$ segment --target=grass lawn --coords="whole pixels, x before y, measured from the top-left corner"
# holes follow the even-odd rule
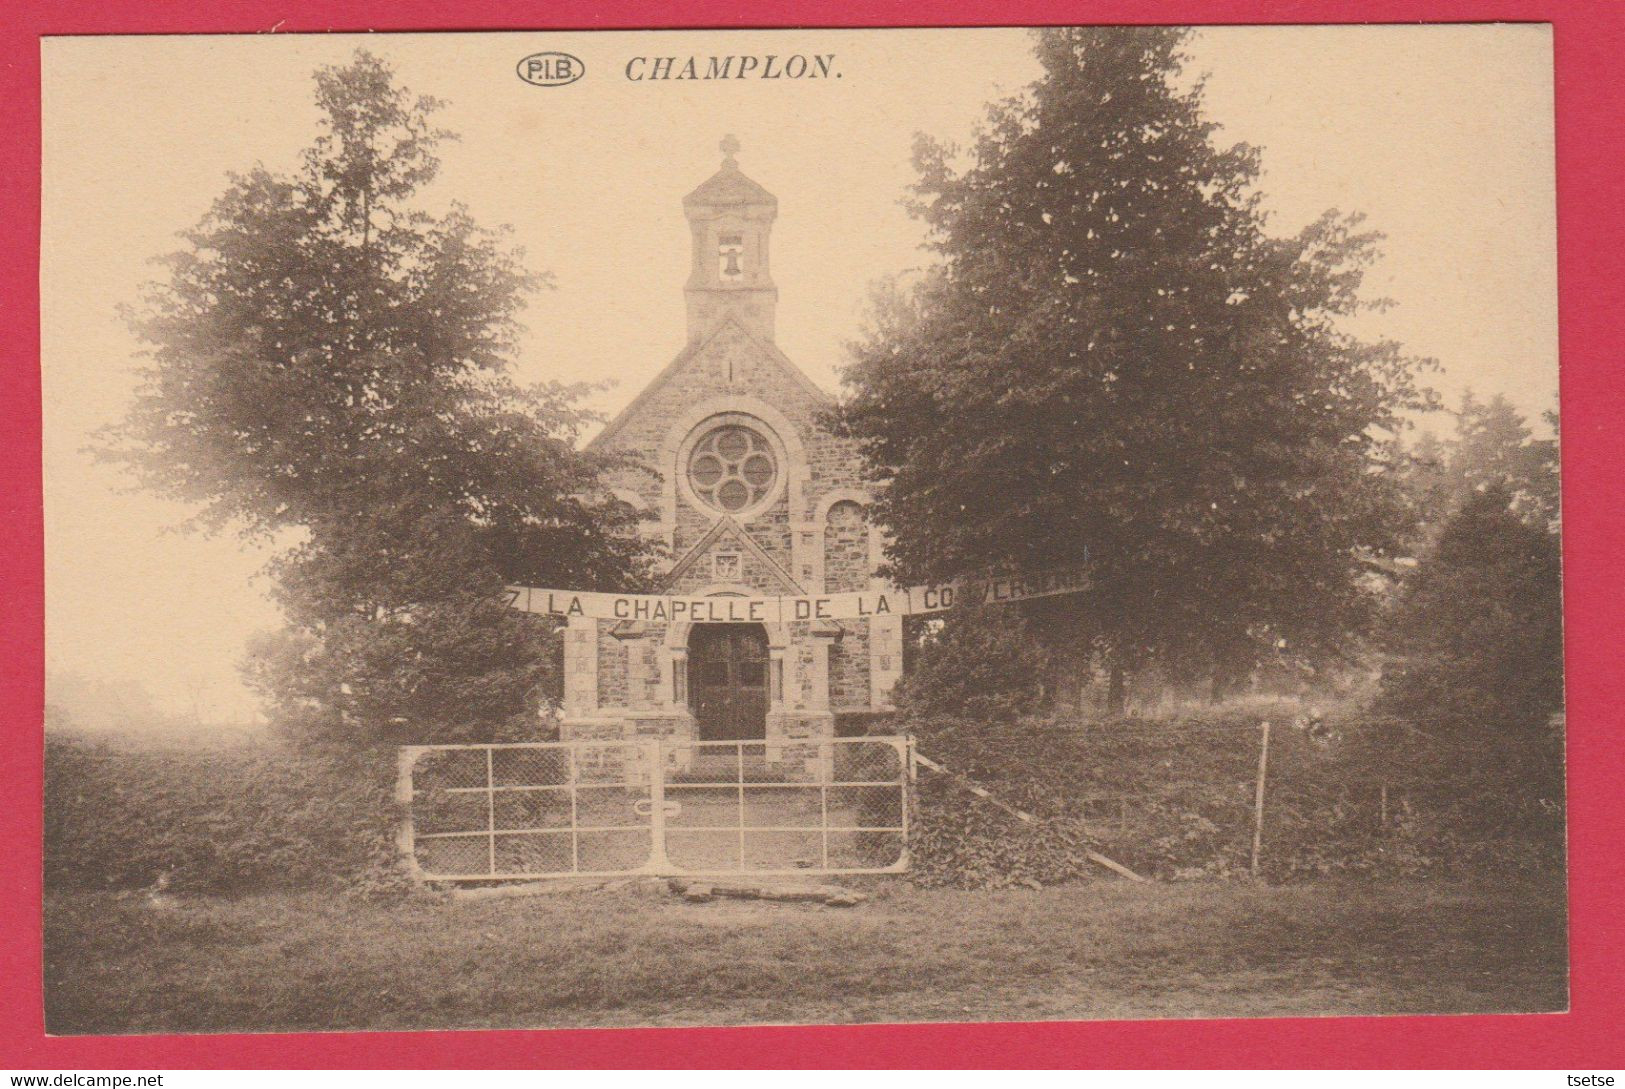
[[[1335,881],[1278,888],[1226,883],[1139,885],[1107,881],[1034,891],[974,892],[917,889],[900,880],[873,879],[864,885],[874,898],[855,909],[738,901],[686,904],[649,881],[618,889],[467,902],[424,896],[389,905],[318,894],[284,894],[152,904],[142,895],[53,893],[46,903],[46,1012],[52,1034],[717,1024],[1553,1011],[1567,1005],[1563,883],[1558,877],[1475,882]]]

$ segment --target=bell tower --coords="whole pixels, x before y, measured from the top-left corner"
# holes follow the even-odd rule
[[[724,156],[720,170],[683,199],[684,211],[691,228],[693,255],[691,273],[685,287],[689,342],[700,340],[724,315],[735,314],[752,330],[772,342],[777,289],[770,276],[769,237],[777,211],[777,198],[741,172],[736,157],[741,145],[731,134],[719,144]]]

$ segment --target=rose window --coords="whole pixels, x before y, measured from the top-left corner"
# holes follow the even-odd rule
[[[731,424],[712,430],[695,445],[689,457],[688,480],[696,496],[714,508],[731,513],[743,511],[762,501],[770,492],[776,480],[778,469],[772,450],[765,438],[750,428]]]

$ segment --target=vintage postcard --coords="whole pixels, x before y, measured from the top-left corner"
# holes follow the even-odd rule
[[[1555,1012],[1568,1008],[1552,34],[1543,24],[46,37],[43,43],[42,301],[46,595],[45,1014],[50,1035]]]

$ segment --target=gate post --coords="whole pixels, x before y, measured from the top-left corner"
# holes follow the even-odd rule
[[[899,788],[902,793],[901,804],[902,822],[902,843],[898,866],[901,871],[907,871],[911,865],[912,810],[915,804],[915,793],[918,766],[915,734],[909,733],[903,739],[901,757],[903,765],[899,777]]]
[[[395,800],[400,810],[396,833],[396,847],[402,867],[413,880],[422,883],[426,878],[415,856],[415,833],[412,812],[413,794],[413,770],[423,750],[420,746],[403,746],[398,749]]]
[[[650,762],[649,789],[651,850],[648,866],[653,870],[660,872],[669,872],[672,868],[666,849],[664,780],[666,771],[664,742],[658,738],[646,743]]]

